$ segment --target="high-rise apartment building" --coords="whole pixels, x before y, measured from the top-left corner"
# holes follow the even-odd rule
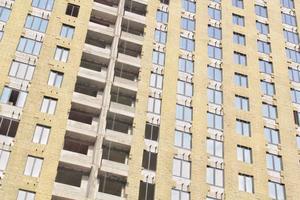
[[[73,0],[0,0],[0,199],[7,200],[255,200],[300,200],[300,45],[299,40],[300,0]]]

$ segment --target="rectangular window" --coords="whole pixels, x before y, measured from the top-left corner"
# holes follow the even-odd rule
[[[168,13],[160,10],[157,10],[156,17],[157,22],[164,23],[162,24],[167,24],[168,22]]]
[[[139,197],[138,200],[154,200],[155,190],[155,184],[153,184],[146,182],[140,181],[139,193]]]
[[[70,49],[59,46],[57,46],[56,49],[54,59],[58,61],[65,62],[69,61],[68,60],[69,54]]]
[[[192,109],[191,107],[183,106],[185,105],[176,104],[176,119],[179,120],[185,121],[187,122],[191,122],[192,120]]]
[[[31,192],[23,190],[19,190],[18,193],[17,200],[35,200],[35,193],[33,192]]]
[[[272,105],[265,103],[264,102],[262,107],[263,109],[263,117],[264,117],[275,120],[277,117],[277,107],[274,105]]]
[[[218,59],[216,60],[221,60],[222,58],[222,48],[216,46],[208,45],[208,54],[209,58]]]
[[[18,90],[11,88],[5,86],[2,92],[2,94],[0,100],[1,103],[7,104],[23,108],[25,104],[27,96],[28,93],[23,91]]]
[[[32,141],[35,143],[40,144],[46,144],[48,143],[48,139],[50,134],[50,127],[48,127],[41,125],[36,125]]]
[[[56,107],[57,103],[57,99],[52,98],[48,97],[44,97],[42,103],[40,112],[41,111],[43,113],[45,113],[53,115],[55,112]]]
[[[214,26],[208,25],[208,36],[215,39],[220,40],[222,39],[222,29]]]
[[[256,22],[256,27],[259,33],[262,34],[266,35],[269,34],[269,25],[268,24],[257,21]]]
[[[173,176],[175,176],[183,178],[190,179],[191,163],[191,162],[175,158],[173,158]]]
[[[25,28],[40,32],[45,33],[48,25],[48,21],[49,20],[45,19],[32,15],[28,15],[26,19],[25,26]]]
[[[237,44],[243,45],[247,44],[246,43],[245,35],[243,34],[239,34],[241,33],[234,32],[233,35],[233,42]]]
[[[54,1],[55,0],[32,0],[32,7],[34,7],[49,11],[51,11],[53,7]]]
[[[259,60],[260,73],[261,72],[268,74],[272,74],[273,72],[273,66],[272,62],[267,61],[260,59]]]
[[[269,193],[269,197],[275,200],[285,200],[285,188],[284,184],[279,183],[271,181],[268,182]]]
[[[222,169],[215,168],[207,166],[206,176],[206,180],[208,184],[219,187],[224,187],[224,170]]]
[[[278,145],[280,142],[279,132],[278,130],[266,127],[264,127],[264,134],[266,139],[269,144]]]
[[[294,62],[296,63],[300,63],[300,52],[292,49],[286,48],[286,54],[288,58],[289,59]]]
[[[291,26],[295,26],[296,28],[297,24],[296,17],[292,15],[284,13],[282,13],[282,21],[283,23]]]
[[[165,53],[163,52],[158,51],[154,50],[153,49],[152,63],[158,65],[163,66],[165,61]]]
[[[236,14],[233,14],[232,17],[232,23],[236,25],[243,26],[245,26],[245,21],[244,17]]]
[[[246,66],[247,64],[247,56],[244,54],[238,52],[234,52],[234,62],[235,64],[244,65]]]
[[[258,5],[255,5],[255,11],[256,15],[266,18],[268,18],[268,16],[267,7]]]
[[[50,71],[50,73],[48,81],[48,85],[53,86],[58,88],[62,87],[61,86],[64,74],[60,72],[54,71]]]
[[[218,90],[208,88],[208,101],[209,103],[213,103],[219,105],[221,105],[223,102],[223,92]]]
[[[182,49],[190,52],[194,51],[195,47],[195,41],[192,39],[191,39],[184,37],[180,36],[180,49]]]
[[[4,31],[2,30],[0,30],[0,42],[2,40],[4,33]]]
[[[12,10],[6,7],[0,6],[0,21],[5,22],[7,22],[9,19],[11,11]]]
[[[176,130],[175,131],[175,146],[180,147],[186,149],[191,149],[192,141],[192,137],[190,133],[180,131]]]
[[[299,43],[299,38],[298,33],[289,31],[287,30],[283,30],[284,32],[284,36],[287,42],[288,42],[298,45]]]
[[[245,163],[251,164],[252,162],[252,152],[251,148],[250,148],[243,146],[238,145],[237,148],[237,160],[241,161]]]
[[[236,7],[244,9],[242,8],[244,8],[244,4],[243,0],[232,0],[232,5]]]
[[[293,9],[294,7],[294,0],[281,0],[281,6],[285,7],[286,8]]]
[[[156,98],[152,97],[149,97],[148,100],[148,112],[154,113],[156,114],[160,114],[161,110],[161,99]]]
[[[300,71],[297,69],[290,68],[288,69],[289,71],[289,76],[290,80],[295,82],[300,83]]]
[[[272,53],[271,52],[271,46],[269,42],[265,42],[263,41],[257,40],[257,44],[258,52],[268,54]]]
[[[158,141],[159,133],[159,125],[155,125],[147,122],[145,128],[145,138],[150,140],[157,141]]]
[[[235,95],[235,104],[236,108],[237,108],[244,111],[249,111],[249,98],[241,96]]]
[[[70,16],[77,17],[78,17],[80,6],[74,4],[68,3],[65,14]]]
[[[239,174],[238,178],[239,182],[239,190],[242,191],[250,193],[254,193],[253,178],[253,176],[251,176],[243,174]]]
[[[32,80],[33,74],[36,66],[28,64],[13,60],[10,68],[9,75],[9,76],[24,80],[28,81]]]
[[[224,142],[220,141],[213,139],[207,138],[207,153],[212,156],[223,158],[223,143]]]
[[[25,53],[32,55],[37,56],[40,54],[41,46],[42,48],[42,43],[38,41],[23,37],[21,37],[17,48],[17,51]]]
[[[43,162],[43,160],[44,159],[31,156],[29,156],[28,155],[27,160],[25,168],[24,175],[29,176],[35,177],[39,177],[40,175],[41,170]]]
[[[183,17],[181,19],[181,28],[185,30],[193,32],[194,30],[195,32],[195,20],[193,19],[191,19]]]
[[[174,189],[172,189],[171,194],[171,200],[190,200],[190,193],[188,192],[183,191]]]
[[[300,126],[300,112],[296,111],[293,111],[295,124],[299,126]]]
[[[157,153],[155,153],[148,151],[144,150],[143,153],[142,167],[147,170],[154,171],[156,171],[157,157]]]
[[[163,87],[163,76],[159,74],[152,72],[151,71],[150,82],[150,87],[156,88],[158,89],[162,89]]]
[[[267,153],[266,157],[267,169],[275,171],[281,171],[282,169],[282,161],[281,156],[276,155],[268,153]]]
[[[10,154],[10,152],[5,150],[0,149],[0,172],[6,171],[4,170],[6,169]]]
[[[194,62],[191,60],[186,59],[182,58],[179,58],[179,71],[180,71],[192,74],[194,70]]]
[[[261,81],[261,89],[264,95],[273,96],[275,95],[275,87],[274,83],[270,83],[265,81]]]
[[[182,0],[182,8],[185,9],[183,10],[188,12],[195,13],[196,11],[196,2],[189,0]]]
[[[300,91],[299,90],[291,89],[292,102],[298,104],[300,104]]]
[[[219,82],[222,82],[222,69],[217,68],[210,66],[207,67],[208,71],[208,77],[211,81],[212,80]]]
[[[13,119],[7,118],[0,116],[0,135],[2,135],[10,137],[15,137],[16,134],[18,129],[19,123],[19,121]]]
[[[74,34],[75,28],[75,27],[65,24],[62,24],[60,35],[60,36],[68,39],[72,39]]]
[[[300,149],[300,136],[298,135],[297,134],[296,139],[297,148]]]
[[[184,95],[182,96],[192,97],[193,95],[193,84],[185,81],[178,80],[177,83],[177,94]]]
[[[239,74],[240,73],[235,73],[235,84],[238,86],[248,88],[248,82],[247,75]]]
[[[251,133],[250,122],[238,119],[236,119],[236,132],[241,135],[244,136],[250,137],[251,135]]]
[[[211,128],[219,130],[222,130],[223,128],[223,117],[224,116],[213,113],[208,112],[207,114],[208,122],[208,127]]]
[[[167,36],[167,32],[156,29],[155,32],[155,40],[157,43],[166,44]]]
[[[221,10],[215,8],[209,7],[208,8],[208,14],[210,17],[211,18],[215,20],[220,21],[222,16],[221,15]]]

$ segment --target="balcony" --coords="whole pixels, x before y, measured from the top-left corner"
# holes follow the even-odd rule
[[[93,6],[93,10],[92,14],[95,15],[99,14],[97,13],[102,13],[102,16],[105,15],[104,18],[109,17],[106,15],[110,15],[115,16],[117,15],[117,7],[111,7],[113,6],[102,4],[106,2],[105,1],[101,1],[97,0],[99,1],[94,1]]]
[[[110,25],[110,24],[107,26],[100,24],[102,23],[95,20],[97,19],[93,19],[93,21],[91,22],[89,22],[88,26],[88,30],[95,32],[102,33],[106,35],[113,35],[114,31],[114,26]],[[97,22],[99,23],[95,23],[95,21]]]
[[[135,57],[128,55],[127,55],[123,53],[118,53],[118,57],[117,60],[119,63],[123,63],[124,64],[133,66],[137,68],[141,68],[141,58],[139,57]]]
[[[133,119],[130,117],[125,116],[108,112],[107,119],[106,129],[125,134],[127,134],[131,135],[132,133],[132,127]]]
[[[128,175],[128,165],[112,161],[104,159],[102,159],[101,170],[102,171],[118,175],[127,177]]]
[[[55,182],[52,194],[52,200],[55,200],[68,199],[84,200],[86,199],[85,195],[86,193],[85,189],[79,187],[71,186],[66,184],[60,183]]]
[[[104,4],[111,7],[117,7],[119,3],[119,0],[95,0],[93,1],[99,3]]]
[[[68,120],[67,125],[66,136],[71,136],[74,138],[81,140],[85,140],[90,142],[95,141],[96,137],[97,127],[98,124],[96,123],[92,125],[87,124],[72,120]]]
[[[121,176],[117,176],[109,173],[101,172],[100,171],[101,174],[99,179],[100,179],[99,189],[97,194],[96,199],[101,200],[124,200],[126,199],[125,196],[126,178]]]
[[[145,16],[147,12],[147,6],[143,1],[131,0],[126,0],[125,5],[125,12],[129,12],[134,14],[137,15],[141,16]]]
[[[125,144],[123,145],[131,146],[132,136],[132,135],[121,133],[117,131],[109,130],[111,129],[106,129],[106,131],[105,136],[104,136],[106,140],[114,142],[120,144]]]
[[[89,156],[79,153],[66,150],[62,150],[61,153],[60,159],[61,165],[71,167],[77,170],[89,171],[89,170],[91,167],[91,156]]]
[[[76,92],[73,93],[72,101],[72,105],[76,108],[80,110],[84,110],[86,112],[94,114],[100,114],[102,102],[102,95],[98,94],[97,97],[95,97],[80,93]]]
[[[144,37],[141,35],[134,34],[126,31],[127,30],[123,30],[121,33],[121,39],[125,41],[140,45],[142,46],[143,45]],[[130,31],[129,29],[128,31]]]
[[[111,52],[110,48],[107,48],[99,47],[89,44],[85,43],[87,44],[84,44],[83,51],[84,53],[88,54],[96,60],[99,59],[103,58],[105,59],[109,59],[110,57],[110,52]]]
[[[118,87],[132,91],[137,92],[137,89],[138,85],[136,81],[128,80],[128,79],[115,76],[114,79],[113,85],[117,87]]]
[[[135,114],[135,108],[133,107],[118,103],[115,102],[111,102],[110,105],[109,111],[113,113],[115,113],[121,115],[127,116],[133,118],[134,118]]]

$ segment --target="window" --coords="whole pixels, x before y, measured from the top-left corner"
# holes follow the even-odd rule
[[[234,32],[233,35],[233,42],[237,44],[243,45],[247,44],[246,43],[245,35],[238,33]]]
[[[209,155],[218,157],[223,158],[223,143],[224,142],[213,139],[207,138],[207,152]]]
[[[149,97],[148,100],[148,112],[154,113],[156,114],[160,114],[161,110],[161,99],[156,98],[152,97]]]
[[[187,122],[191,122],[192,120],[192,108],[190,107],[185,106],[177,104],[176,105],[176,119],[179,120],[185,121]]]
[[[239,180],[239,190],[242,191],[250,193],[254,193],[253,180],[253,176],[251,176],[243,174],[239,174],[238,178]]]
[[[232,0],[232,5],[236,7],[244,9],[242,8],[244,8],[244,4],[243,0]]]
[[[180,48],[182,49],[190,52],[194,51],[195,47],[195,41],[192,39],[187,38],[180,36]]]
[[[46,19],[41,18],[36,16],[30,15],[28,15],[26,19],[25,26],[25,28],[30,29],[34,31],[42,32],[42,33],[46,32],[46,31],[48,24],[48,20]]]
[[[263,103],[263,117],[264,117],[275,120],[277,117],[277,108],[276,106],[265,103]]]
[[[168,5],[169,5],[169,0],[160,0],[160,4],[161,3]]]
[[[78,17],[80,6],[74,4],[68,3],[67,7],[66,12],[65,14],[70,16],[77,17]]]
[[[243,146],[238,145],[237,148],[237,160],[250,164],[252,163],[252,152],[251,148],[250,148]]]
[[[166,44],[167,34],[167,32],[156,29],[155,32],[155,41],[159,43]]]
[[[155,64],[162,66],[164,65],[165,59],[165,53],[163,52],[158,51],[154,50],[153,51],[152,63]]]
[[[194,62],[191,60],[186,59],[182,58],[179,58],[179,71],[185,72],[187,73],[191,73],[189,74],[193,73],[194,66]]]
[[[300,63],[300,52],[296,51],[292,49],[286,48],[286,52],[288,59],[289,59],[294,62],[296,63]]]
[[[139,193],[139,197],[138,200],[154,200],[155,188],[155,184],[153,184],[146,182],[140,181]]]
[[[41,53],[40,52],[42,46],[42,43],[38,41],[23,37],[21,37],[17,48],[17,51],[29,54],[36,56],[37,56]]]
[[[258,40],[257,43],[258,51],[262,53],[270,54],[271,52],[271,47],[269,42],[266,42]]]
[[[238,52],[234,52],[234,63],[236,64],[243,65],[247,65],[247,56],[244,54]]]
[[[190,0],[182,0],[182,7],[185,11],[193,13],[197,12],[196,11],[196,2],[194,2]]]
[[[192,97],[193,95],[193,84],[185,81],[178,80],[177,83],[177,94],[183,95],[188,97]]]
[[[12,10],[6,7],[0,6],[0,21],[5,22],[7,22],[9,18],[11,11]]]
[[[215,168],[207,166],[206,176],[206,180],[208,184],[213,185],[219,187],[224,187],[224,180],[223,182],[224,176],[224,170],[222,169]]]
[[[293,111],[295,124],[299,126],[300,126],[300,112],[296,111]]]
[[[1,103],[7,104],[23,108],[25,104],[27,96],[27,92],[25,92],[11,88],[5,86],[2,93],[0,100]]]
[[[294,0],[281,0],[281,4],[282,6],[287,8],[292,9],[294,8]]]
[[[10,137],[15,137],[19,125],[19,121],[13,119],[7,118],[0,116],[0,135],[2,135]]]
[[[208,88],[208,102],[220,105],[221,104],[223,103],[223,92],[218,90]]]
[[[256,15],[266,18],[268,18],[268,16],[267,7],[262,6],[258,5],[255,5],[255,11]]]
[[[31,192],[23,190],[19,190],[18,193],[17,200],[35,200],[35,193],[33,192]]]
[[[300,91],[299,90],[291,89],[292,102],[298,104],[300,104]]]
[[[10,154],[10,152],[5,150],[0,149],[0,172],[2,172],[6,169]]]
[[[249,99],[246,97],[236,95],[235,98],[235,104],[236,108],[240,109],[244,111],[249,111]]]
[[[58,46],[56,48],[54,59],[58,61],[65,62],[67,62],[69,56],[69,52],[70,50],[66,48]]]
[[[32,141],[35,143],[40,144],[46,144],[48,143],[48,139],[50,134],[50,127],[48,127],[41,125],[36,125]]]
[[[284,184],[276,183],[278,182],[269,181],[268,183],[269,193],[269,197],[275,200],[285,200],[285,188]]]
[[[72,39],[73,37],[75,28],[72,26],[64,24],[62,24],[60,35],[60,36],[68,39]]]
[[[233,14],[232,16],[232,20],[233,24],[241,26],[245,26],[245,21],[244,17],[236,14]]]
[[[218,59],[216,60],[221,60],[222,58],[222,48],[216,46],[208,45],[208,54],[209,58]]]
[[[9,75],[9,76],[24,80],[28,81],[32,80],[33,75],[35,67],[35,66],[25,63],[24,63],[17,61],[13,60],[10,68]]]
[[[160,10],[157,10],[156,17],[157,22],[164,23],[162,24],[167,24],[168,20],[168,13]]]
[[[190,179],[191,163],[188,161],[183,160],[175,158],[173,158],[173,176],[175,176],[183,178]]]
[[[296,139],[297,148],[300,149],[300,136],[298,135],[297,134]]]
[[[284,13],[282,13],[282,22],[285,24],[292,26],[297,26],[297,24],[296,17],[292,15]]]
[[[220,21],[221,19],[221,10],[215,8],[209,7],[208,8],[208,14],[210,17],[211,18],[215,20],[216,20]]]
[[[289,71],[289,76],[290,80],[295,82],[300,83],[300,71],[297,69],[290,68],[288,69]]]
[[[279,131],[268,127],[264,127],[264,131],[265,137],[267,141],[269,144],[278,145],[280,142]]]
[[[151,73],[150,82],[150,87],[156,88],[158,89],[162,89],[163,85],[163,76],[159,74],[153,72]]]
[[[188,31],[195,31],[195,20],[193,19],[191,19],[183,17],[181,19],[181,28]]]
[[[259,60],[260,73],[261,72],[268,74],[272,74],[273,72],[273,66],[272,62],[267,61],[260,59]]]
[[[282,163],[281,156],[276,155],[268,153],[267,152],[266,159],[267,165],[267,169],[275,171],[281,171],[282,169]]]
[[[266,35],[269,34],[269,25],[268,24],[257,21],[256,22],[256,27],[259,33],[262,34]]]
[[[240,73],[235,73],[235,84],[238,86],[248,88],[248,82],[247,75],[239,74]]]
[[[220,40],[222,39],[222,29],[220,28],[209,25],[208,26],[208,36],[215,39]]]
[[[157,153],[155,153],[148,151],[144,150],[143,153],[142,167],[147,170],[156,171],[157,157]]]
[[[39,177],[40,173],[42,167],[43,159],[31,156],[29,156],[28,155],[27,160],[25,168],[24,175],[29,176],[35,177]]]
[[[207,114],[208,120],[208,127],[211,128],[219,130],[222,130],[223,128],[223,116],[221,115],[216,114],[208,112]]]
[[[34,7],[49,11],[51,11],[53,7],[54,1],[55,0],[32,0],[32,7]]]
[[[251,135],[251,133],[250,122],[238,119],[236,119],[236,132],[241,135],[244,136],[250,137]]]
[[[175,131],[175,146],[180,147],[186,149],[191,149],[192,141],[192,137],[190,133],[180,131],[176,130]]]
[[[208,78],[211,80],[218,81],[216,82],[221,82],[222,80],[222,69],[217,68],[210,66],[207,67],[208,71]]]
[[[284,36],[287,42],[289,42],[297,45],[298,43],[299,45],[299,38],[298,33],[293,32],[285,30],[283,30],[284,32]]]
[[[272,96],[275,95],[275,87],[274,83],[270,83],[265,81],[261,81],[261,89],[264,95]]]
[[[0,42],[2,40],[4,32],[3,30],[0,30]]]
[[[63,73],[54,71],[50,71],[50,73],[48,81],[48,85],[53,86],[59,88],[60,88],[62,83],[63,77]]]
[[[57,103],[57,99],[55,99],[48,97],[44,97],[42,103],[40,112],[41,111],[43,113],[54,114],[55,112],[56,107]]]
[[[159,127],[160,126],[156,125],[150,123],[146,123],[145,130],[145,138],[150,140],[157,141],[158,141],[159,131]]]
[[[191,193],[187,192],[180,190],[172,189],[171,194],[171,200],[190,200],[190,194]]]

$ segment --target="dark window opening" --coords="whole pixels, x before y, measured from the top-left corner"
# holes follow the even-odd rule
[[[147,123],[145,129],[145,138],[148,139],[156,141],[158,140],[159,132],[159,126],[154,125],[149,123]]]
[[[142,167],[145,169],[149,170],[156,171],[157,155],[157,153],[154,153],[144,150],[143,155]]]
[[[80,6],[73,4],[68,3],[66,11],[66,15],[69,15],[74,17],[78,17],[79,11]]]

